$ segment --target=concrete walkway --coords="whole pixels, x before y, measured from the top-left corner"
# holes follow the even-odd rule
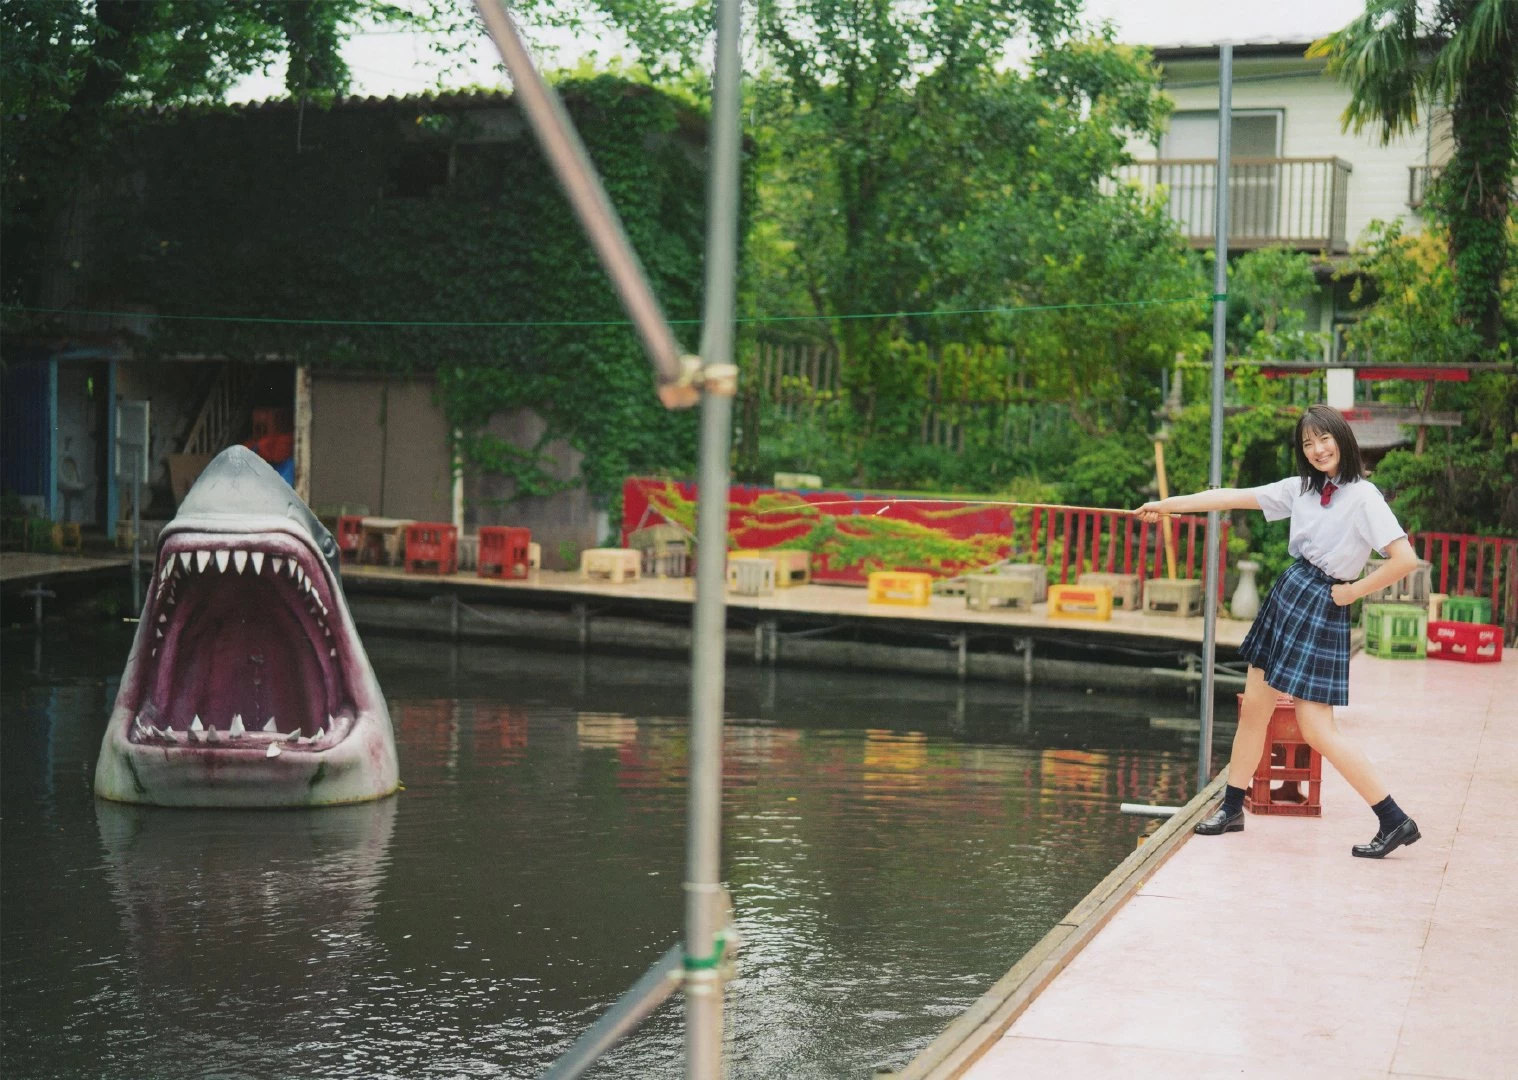
[[[1112,918],[964,1076],[979,1080],[1019,1077],[1234,1078],[1353,1080],[1390,1077],[1518,1078],[1518,650],[1497,664],[1376,660],[1359,654],[1351,664],[1351,706],[1337,710],[1340,726],[1376,760],[1397,800],[1419,823],[1423,840],[1380,861],[1351,859],[1348,848],[1375,833],[1375,818],[1349,786],[1325,763],[1321,819],[1250,816],[1244,833],[1190,838]]]

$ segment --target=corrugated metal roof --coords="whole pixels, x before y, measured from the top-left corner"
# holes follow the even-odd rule
[[[329,103],[307,103],[308,107],[323,110],[345,110],[399,108],[446,108],[508,103],[514,94],[507,88],[471,88],[399,95],[373,96],[356,95],[336,97]],[[257,113],[294,111],[302,104],[298,99],[289,96],[238,103],[197,103],[141,106],[141,111],[159,115],[214,113]],[[622,92],[629,96],[640,96],[658,92],[653,88],[639,83],[625,83]]]
[[[1235,58],[1270,56],[1291,56],[1302,57],[1315,39],[1311,37],[1294,37],[1286,39],[1264,38],[1232,42]],[[1216,59],[1221,42],[1195,41],[1181,41],[1162,44],[1152,44],[1148,46],[1157,60]]]
[[[486,89],[481,88],[399,95],[375,96],[345,96],[334,99],[329,107],[335,109],[351,109],[409,107],[451,107],[505,102],[511,100],[512,92],[504,88]],[[300,101],[292,97],[280,97],[228,106],[231,110],[241,112],[261,112],[286,110],[298,107]]]

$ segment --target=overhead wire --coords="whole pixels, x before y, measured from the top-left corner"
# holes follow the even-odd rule
[[[3,306],[3,311],[105,318],[152,319],[239,324],[403,328],[558,328],[632,326],[628,319],[585,320],[431,320],[312,318],[273,316],[188,314],[60,308],[12,304]],[[1015,305],[978,308],[905,310],[861,313],[739,316],[735,321],[745,324],[949,317],[981,315],[1016,315],[1042,312],[1170,305],[1213,302],[1217,296],[1199,294],[1182,297],[1035,305]],[[668,319],[672,325],[700,325],[701,319]]]

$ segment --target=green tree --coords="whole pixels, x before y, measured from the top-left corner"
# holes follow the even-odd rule
[[[1412,0],[1369,0],[1364,13],[1342,29],[1315,43],[1307,55],[1328,57],[1328,68],[1349,86],[1352,96],[1342,119],[1347,130],[1378,126],[1383,143],[1414,128],[1422,112],[1449,107],[1455,151],[1431,192],[1431,202],[1449,226],[1449,249],[1454,270],[1456,311],[1460,321],[1476,329],[1485,348],[1496,349],[1502,340],[1502,310],[1498,292],[1512,254],[1507,228],[1518,161],[1518,4],[1510,0],[1443,0],[1430,4]]]
[[[402,22],[423,27],[457,23],[458,10],[445,3],[417,14],[381,0],[7,0],[0,7],[0,107],[7,119],[6,137],[0,144],[4,180],[0,222],[5,231],[5,298],[65,307],[72,300],[79,241],[95,200],[96,173],[114,133],[128,123],[131,108],[221,101],[238,78],[267,68],[283,57],[287,62],[286,86],[292,97],[319,98],[347,88],[348,72],[339,51],[344,38],[361,23]]]
[[[749,315],[815,315],[816,323],[786,325],[783,332],[836,342],[855,437],[867,439],[901,425],[894,408],[921,386],[920,365],[903,363],[903,343],[993,342],[1013,345],[1022,364],[1034,363],[1058,399],[1072,401],[1092,431],[1102,426],[1089,402],[1122,402],[1127,397],[1123,373],[1167,361],[1176,348],[1174,326],[1196,317],[1153,309],[1118,319],[1083,311],[1080,318],[944,319],[931,314],[952,309],[1038,306],[1151,296],[1175,284],[1180,294],[1199,292],[1171,224],[1129,192],[1102,194],[1131,136],[1153,137],[1167,110],[1147,57],[1081,25],[1077,0],[937,0],[911,5],[872,0],[759,0],[751,23],[756,55],[746,118],[756,151],[754,207],[744,270]],[[676,70],[695,61],[708,26],[707,6],[587,0],[577,7],[537,4],[544,18],[597,7],[627,34],[652,69]],[[1013,64],[1011,49],[1019,37],[1033,55]],[[929,312],[929,316],[873,317],[890,312]]]
[[[1048,37],[1026,71],[1003,71],[1005,30],[998,36],[989,6],[968,5],[942,24],[916,20],[900,5],[859,5],[870,10],[858,41],[841,18],[820,53],[804,47],[802,28],[773,24],[768,33],[779,62],[759,80],[754,95],[761,126],[757,222],[770,223],[791,243],[783,258],[766,264],[760,247],[749,264],[754,296],[802,298],[836,338],[844,358],[843,375],[866,436],[882,428],[886,403],[906,389],[892,340],[998,342],[1022,346],[1022,360],[1037,360],[1040,372],[1065,383],[1057,397],[1070,398],[1070,355],[1089,361],[1074,378],[1100,395],[1104,385],[1084,376],[1109,368],[1111,349],[1095,354],[1082,343],[1121,344],[1123,336],[1094,332],[1058,355],[1050,345],[1058,330],[1047,320],[1019,318],[1016,330],[993,319],[946,319],[930,315],[891,320],[854,316],[1086,302],[1109,298],[1097,271],[1110,252],[1094,240],[1105,231],[1120,238],[1112,250],[1170,246],[1173,228],[1144,218],[1137,199],[1102,195],[1098,188],[1122,159],[1126,134],[1154,131],[1165,111],[1144,58],[1101,39],[1071,39],[1066,22],[1024,23]]]
[[[1006,307],[1012,310],[985,319],[987,339],[1006,343],[1012,356],[1028,371],[1030,389],[1044,400],[1067,405],[1078,426],[1093,437],[1137,422],[1144,426],[1156,401],[1159,372],[1172,364],[1177,354],[1199,356],[1206,340],[1196,329],[1205,307],[1194,300],[1206,294],[1200,261],[1188,252],[1162,207],[1144,203],[1134,191],[1070,193],[1054,178],[1038,178],[1028,190],[1010,194],[973,219],[955,259],[964,272],[948,301],[967,307]]]
[[[1462,421],[1459,427],[1419,431],[1414,449],[1390,451],[1378,465],[1375,477],[1407,529],[1512,534],[1518,529],[1518,377],[1503,371],[1479,371],[1468,381],[1392,385],[1382,392],[1423,408],[1459,411]],[[1387,363],[1438,363],[1462,360],[1479,346],[1475,329],[1455,319],[1456,280],[1447,256],[1447,239],[1438,227],[1413,236],[1403,235],[1397,225],[1376,224],[1369,243],[1340,272],[1355,282],[1351,298],[1366,305],[1347,335],[1348,343]],[[1496,298],[1510,320],[1518,313],[1518,274],[1511,266]]]

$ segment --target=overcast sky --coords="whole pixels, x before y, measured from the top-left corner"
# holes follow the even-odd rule
[[[1120,41],[1146,44],[1210,44],[1313,39],[1342,26],[1365,9],[1362,0],[1087,0],[1088,14],[1115,23]],[[343,51],[353,75],[352,92],[361,95],[406,95],[436,88],[442,67],[417,35],[383,31],[355,36]],[[546,66],[570,66],[589,53],[604,60],[626,53],[625,43],[614,34],[572,40],[566,36],[533,42]],[[503,85],[494,48],[482,34],[469,51],[470,61],[463,69],[447,73],[445,86]],[[233,92],[232,100],[243,101],[283,95],[283,71],[246,80]]]

